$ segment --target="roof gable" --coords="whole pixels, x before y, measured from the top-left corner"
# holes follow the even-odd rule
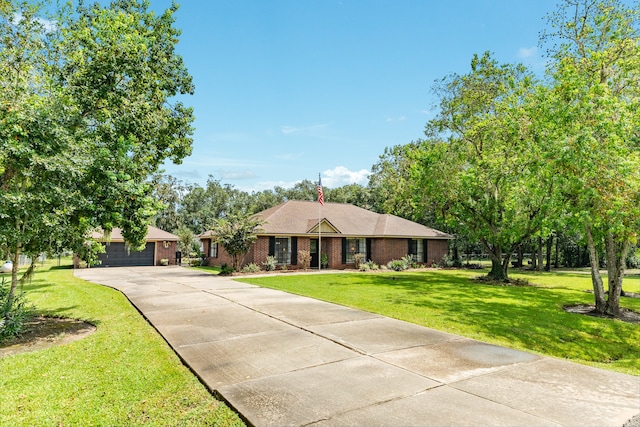
[[[312,234],[325,233],[338,234],[342,233],[336,228],[324,217],[319,224],[317,219],[309,219],[308,223],[310,227],[306,233]]]

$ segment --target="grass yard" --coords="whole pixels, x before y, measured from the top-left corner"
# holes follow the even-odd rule
[[[28,299],[36,304],[39,312],[52,316],[68,317],[85,320],[97,326],[96,332],[81,340],[43,350],[0,358],[0,426],[51,425],[66,426],[83,425],[244,426],[239,418],[227,406],[213,398],[207,390],[183,364],[161,337],[142,317],[120,292],[74,278],[70,268],[50,268],[45,266],[38,269],[32,282],[24,285]]]
[[[564,312],[563,305],[594,304],[593,294],[585,292],[591,288],[590,275],[582,272],[560,272],[542,273],[512,271],[509,277],[529,280],[537,286],[501,286],[477,282],[472,279],[487,272],[459,270],[425,270],[416,272],[347,273],[307,275],[284,275],[237,279],[242,281],[357,308],[490,343],[573,361],[629,374],[640,375],[640,326],[636,324]],[[640,277],[636,275],[625,279],[625,291],[640,293]],[[640,298],[621,298],[621,306],[640,311]]]

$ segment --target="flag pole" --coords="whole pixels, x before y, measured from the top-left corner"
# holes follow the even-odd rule
[[[318,243],[318,266],[319,272],[321,269],[322,254],[321,249],[321,210],[322,206],[319,202],[318,207],[318,213],[319,211],[318,217],[319,221],[318,222],[318,238],[319,236]]]
[[[321,236],[321,210],[324,203],[324,199],[320,173],[319,172],[318,188],[317,186],[318,194],[318,224],[318,268],[320,272],[322,265]]]

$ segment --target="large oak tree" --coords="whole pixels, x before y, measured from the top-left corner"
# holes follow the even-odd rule
[[[422,200],[446,219],[450,226],[480,241],[491,259],[492,267],[488,277],[497,280],[507,280],[511,255],[521,243],[541,230],[553,207],[554,176],[545,169],[545,130],[536,126],[541,87],[533,76],[521,65],[500,64],[486,53],[473,58],[470,72],[464,75],[451,75],[441,81],[434,89],[438,100],[438,115],[426,125],[427,140],[415,149],[411,184]]]
[[[180,32],[174,26],[176,5],[157,15],[150,10],[147,0],[116,0],[106,6],[81,4],[74,9],[68,6],[53,16],[46,16],[43,9],[28,2],[9,1],[0,11],[0,211],[0,246],[14,262],[11,295],[16,290],[19,255],[78,248],[89,230],[99,228],[108,232],[115,227],[122,227],[125,240],[134,251],[143,244],[148,224],[158,205],[151,196],[149,178],[167,158],[177,162],[190,154],[193,114],[176,98],[193,92],[192,80],[175,48]]]

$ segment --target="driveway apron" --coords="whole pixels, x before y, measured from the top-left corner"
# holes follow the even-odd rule
[[[235,409],[250,426],[620,426],[640,412],[640,378],[492,345],[355,309],[238,282],[234,280],[180,267],[120,267],[75,270],[77,277],[117,289],[125,295],[209,389]]]

